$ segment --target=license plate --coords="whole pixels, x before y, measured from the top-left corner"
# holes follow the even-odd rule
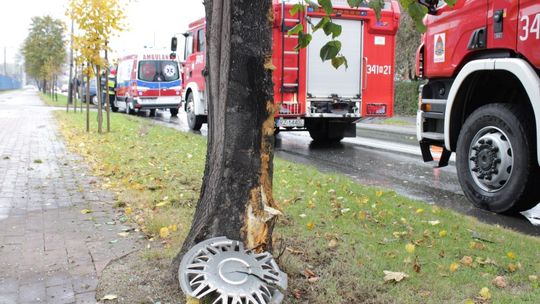
[[[302,119],[280,119],[278,122],[278,126],[281,127],[304,127],[304,120]]]

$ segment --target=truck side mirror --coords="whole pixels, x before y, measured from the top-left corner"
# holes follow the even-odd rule
[[[439,0],[418,0],[418,3],[428,8],[428,14],[434,15],[435,14],[439,5]]]
[[[171,41],[171,48],[172,52],[176,52],[177,48],[177,44],[178,42],[176,37],[173,37]]]

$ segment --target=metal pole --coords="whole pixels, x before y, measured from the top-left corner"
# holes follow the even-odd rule
[[[7,57],[6,53],[7,51],[6,49],[8,48],[4,47],[4,75],[7,76],[8,76],[7,71]]]
[[[73,102],[73,52],[74,22],[72,18],[71,23],[71,32],[70,53],[70,70],[69,74],[68,93],[68,99],[66,107],[66,110],[68,113],[69,109],[69,105],[74,103]]]

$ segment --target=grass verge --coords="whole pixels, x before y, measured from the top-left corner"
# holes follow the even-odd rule
[[[61,107],[65,108],[67,103],[67,96],[62,94],[57,94],[57,100],[55,100],[53,96],[49,93],[46,93],[40,92],[39,95],[42,100],[49,106],[56,107]],[[77,100],[77,104],[79,108],[80,106],[80,100]],[[72,109],[74,105],[70,105],[70,109]],[[91,105],[92,109],[94,106],[92,103]],[[84,108],[86,108],[86,105],[83,105]]]
[[[285,214],[279,221],[275,231],[275,254],[281,266],[289,275],[289,293],[284,303],[536,303],[540,297],[540,240],[495,226],[485,225],[472,218],[400,196],[390,190],[361,186],[343,175],[322,173],[313,168],[276,159],[274,173],[274,195],[280,202]],[[206,145],[206,138],[156,125],[149,121],[119,114],[112,115],[112,133],[101,135],[84,132],[84,116],[79,114],[56,112],[60,130],[72,150],[84,156],[91,165],[95,173],[103,177],[103,186],[119,194],[117,205],[151,238],[163,242],[165,249],[142,252],[140,259],[168,259],[175,254],[188,230],[201,183]],[[384,282],[385,270],[409,276],[399,282]]]

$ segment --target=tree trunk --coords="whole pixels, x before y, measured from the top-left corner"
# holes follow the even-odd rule
[[[86,97],[85,95],[86,101],[86,131],[89,132],[90,132],[90,105],[89,107],[90,101],[90,76],[89,72],[86,76]]]
[[[172,265],[172,271],[175,278],[183,254],[198,242],[217,236],[225,236],[231,239],[244,241],[245,247],[259,251],[271,250],[272,242],[271,236],[276,215],[280,214],[272,194],[272,185],[274,130],[274,112],[271,56],[272,46],[271,28],[273,20],[272,1],[245,1],[205,0],[207,24],[207,52],[206,89],[208,102],[208,145],[204,178],[200,196],[192,223],[191,229],[179,253],[175,258]]]
[[[97,116],[98,126],[98,133],[101,134],[102,132],[103,119],[102,104],[103,106],[102,97],[101,76],[101,67],[97,65],[96,69],[97,73],[96,74],[96,95],[98,102],[98,112]]]

